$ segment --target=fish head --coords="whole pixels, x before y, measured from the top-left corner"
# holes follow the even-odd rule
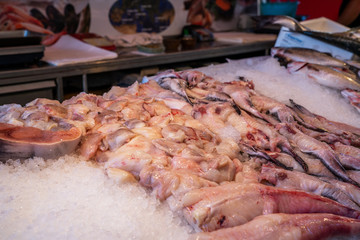
[[[286,67],[287,67],[287,68],[290,73],[294,73],[300,71],[300,70],[305,68],[308,64],[309,65],[308,63],[300,62],[292,62],[288,63]]]

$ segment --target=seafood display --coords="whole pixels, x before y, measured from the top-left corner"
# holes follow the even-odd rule
[[[54,38],[58,39],[62,35],[66,33],[71,34],[81,32],[88,32],[90,25],[90,7],[88,1],[78,1],[73,3],[69,3],[66,1],[59,1],[53,3],[46,1],[25,4],[21,2],[0,1],[0,31],[4,31],[24,29],[45,36],[50,39],[44,39],[43,45],[49,45],[55,42]]]
[[[50,160],[66,154],[74,154],[84,160],[93,162],[111,178],[121,184],[136,183],[153,193],[161,201],[167,203],[172,211],[182,217],[194,230],[193,239],[325,239],[340,236],[345,239],[360,236],[360,197],[359,193],[360,129],[354,126],[329,120],[311,111],[293,100],[286,104],[260,93],[250,78],[245,77],[224,81],[207,75],[200,71],[190,70],[178,71],[169,70],[144,78],[142,85],[137,82],[126,88],[115,86],[102,95],[83,93],[61,102],[45,99],[37,99],[23,106],[12,104],[0,106],[0,151],[3,156],[0,160],[15,159],[25,159],[36,155]]]
[[[355,61],[345,61],[335,58],[328,54],[311,49],[301,48],[293,48],[273,47],[271,50],[271,56],[277,59],[281,65],[286,67],[290,73],[303,75],[312,79],[321,85],[338,90],[340,91],[342,96],[348,100],[350,104],[356,108],[359,112],[360,86],[359,67]]]
[[[359,32],[359,28],[351,29],[345,32],[337,33],[329,33],[325,32],[313,31],[308,28],[300,23],[295,19],[288,16],[254,16],[253,18],[256,22],[259,27],[261,27],[270,24],[275,24],[287,27],[292,31],[297,32],[337,46],[344,49],[356,54],[356,55],[360,55],[360,47]]]

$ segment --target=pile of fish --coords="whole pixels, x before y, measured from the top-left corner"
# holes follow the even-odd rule
[[[273,47],[271,50],[272,57],[277,58],[281,65],[286,67],[291,74],[301,75],[305,77],[308,77],[323,86],[338,90],[340,91],[342,96],[345,98],[360,112],[360,87],[359,68],[352,62],[347,63],[328,54],[311,49],[301,48],[294,48]]]
[[[188,70],[178,72],[169,70],[148,78],[144,84],[135,83],[127,88],[114,87],[101,96],[83,93],[63,102],[45,99],[37,99],[24,106],[13,104],[0,106],[0,154],[2,162],[12,158],[27,158],[33,156],[55,158],[62,154],[77,154],[86,161],[92,161],[105,170],[106,174],[119,183],[136,182],[153,193],[159,200],[167,203],[172,211],[176,212],[194,228],[193,239],[325,239],[338,236],[349,239],[360,235],[360,128],[332,121],[313,113],[291,100],[289,106],[256,92],[253,81],[242,78],[227,82],[221,82],[198,71]],[[56,149],[46,153],[46,149]]]

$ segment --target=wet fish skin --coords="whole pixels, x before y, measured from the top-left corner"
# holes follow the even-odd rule
[[[277,187],[287,189],[301,190],[332,199],[346,206],[356,210],[360,210],[360,208],[357,203],[344,192],[340,189],[333,185],[323,181],[320,178],[296,171],[290,171],[283,169],[277,168],[268,164],[262,166],[261,172],[259,176],[259,180],[260,182],[264,181],[268,182]]]
[[[262,27],[266,25],[273,24],[281,25],[287,27],[292,30],[295,31],[309,31],[310,29],[301,24],[295,19],[291,17],[287,16],[279,15],[270,15],[268,16],[253,16],[252,18],[258,25],[258,27]]]
[[[317,64],[313,64],[301,62],[292,62],[287,65],[288,72],[293,73],[300,73],[305,75],[313,79],[321,85],[335,89],[339,90],[343,90],[348,88],[360,91],[360,83],[355,78],[348,74],[339,71],[330,67],[324,66]]]
[[[287,16],[255,16],[251,18],[256,21],[259,27],[262,27],[269,24],[276,24],[287,27],[292,31],[300,33],[320,40],[337,46],[352,52],[360,56],[360,42],[356,38],[350,37],[346,34],[336,34],[324,32],[312,31],[297,21],[297,20]]]
[[[225,240],[233,240],[237,239],[246,240],[267,240],[280,239],[303,240],[336,239],[332,237],[340,236],[341,239],[354,239],[360,235],[360,221],[331,214],[284,214],[278,213],[276,214],[263,215],[257,217],[251,221],[242,225],[230,228],[226,228],[211,232],[203,232],[192,235],[190,240],[216,240],[220,239]]]
[[[323,65],[327,66],[346,67],[347,65],[346,63],[338,59],[331,56],[330,54],[318,51],[313,49],[293,47],[288,48],[282,47],[274,47],[271,49],[271,53],[272,57],[279,58],[284,58],[286,62],[293,62],[291,61],[299,62],[303,62]]]
[[[291,99],[290,98],[290,102],[295,112],[305,121],[310,124],[316,126],[316,127],[324,130],[324,131],[336,134],[350,140],[351,141],[351,145],[356,146],[360,145],[359,139],[360,135],[360,128],[359,128],[346,124],[329,120],[321,116],[315,114],[311,112],[303,106],[300,105],[296,103]]]
[[[342,205],[337,202],[330,199],[302,191],[285,189],[278,188],[257,183],[244,184],[232,182],[223,184],[215,187],[208,187],[192,190],[188,192],[182,197],[183,211],[184,216],[189,223],[196,229],[206,231],[213,231],[220,228],[232,227],[243,224],[250,221],[260,215],[276,213],[289,213],[293,214],[300,213],[329,213],[358,219],[360,212]]]
[[[189,98],[186,92],[186,90],[187,84],[185,80],[177,78],[172,78],[166,77],[158,80],[158,84],[165,89],[170,90],[178,94],[183,97],[191,104],[192,104],[192,102]]]
[[[306,30],[305,31],[301,30],[300,33],[317,39],[337,46],[344,49],[352,52],[356,54],[356,55],[360,55],[360,41],[357,40],[353,38],[331,33],[323,32],[310,31]],[[294,31],[299,31],[297,30],[296,30]]]
[[[247,144],[243,143],[239,143],[239,145],[242,151],[246,153],[250,156],[261,158],[271,162],[282,168],[290,170],[294,169],[293,168],[285,165],[285,164],[273,157],[264,151],[258,150],[251,146]]]
[[[349,177],[346,172],[344,168],[340,163],[335,153],[328,145],[313,138],[307,135],[306,135],[296,128],[291,126],[288,124],[279,124],[279,132],[290,139],[301,151],[305,153],[309,153],[319,158],[322,162],[333,174],[341,179],[346,182],[348,182],[360,187],[360,185]]]

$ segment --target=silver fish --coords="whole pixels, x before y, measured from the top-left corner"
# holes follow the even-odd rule
[[[335,89],[342,90],[348,88],[360,91],[360,83],[357,81],[356,76],[348,74],[345,72],[341,72],[335,68],[324,66],[317,64],[313,64],[301,62],[292,62],[287,65],[288,72],[293,73],[298,73],[303,74],[313,79],[321,85]]]
[[[360,112],[360,92],[349,89],[344,89],[346,90],[341,91],[341,95],[348,100],[351,105],[355,107],[356,110]]]
[[[278,15],[274,15],[272,16],[253,16],[252,19],[257,23],[258,27],[262,27],[266,25],[273,24],[284,26],[294,31],[307,31],[311,30],[300,23],[295,19],[291,17],[287,16]]]
[[[325,32],[307,31],[299,31],[303,34],[317,39],[337,46],[344,49],[354,53],[357,55],[360,55],[360,40],[356,39],[350,37],[344,36],[338,34],[334,34]]]
[[[327,66],[346,67],[347,65],[346,63],[338,59],[333,57],[329,54],[306,48],[298,48],[294,47],[290,48],[277,47],[273,47],[271,50],[271,56],[277,58],[283,59],[287,62],[305,62],[314,64],[318,64]]]
[[[360,185],[349,177],[346,172],[344,168],[341,164],[335,152],[331,148],[330,146],[325,143],[319,141],[307,135],[306,135],[296,128],[288,124],[281,124],[281,127],[279,124],[279,132],[285,136],[297,146],[301,151],[305,153],[309,153],[315,156],[320,159],[325,166],[336,176],[343,180],[343,181],[351,183],[359,187]]]
[[[292,31],[301,33],[303,34],[331,44],[352,52],[360,56],[360,42],[357,38],[351,37],[346,34],[338,34],[323,32],[313,31],[306,27],[300,23],[296,19],[286,16],[256,16],[252,17],[257,23],[258,27],[262,27],[266,25],[273,24],[284,26],[288,28]]]
[[[185,80],[179,78],[175,78],[165,77],[166,78],[161,78],[157,81],[160,86],[165,89],[170,90],[178,94],[183,97],[191,104],[193,104],[192,103],[187,94],[186,91],[187,84]]]
[[[340,189],[333,185],[328,183],[321,180],[317,177],[306,174],[301,172],[295,171],[290,171],[274,167],[267,164],[262,166],[261,172],[259,176],[259,181],[261,182],[265,181],[277,187],[287,189],[301,190],[332,199],[344,205],[353,209],[360,210],[360,208],[355,201],[346,194]]]

